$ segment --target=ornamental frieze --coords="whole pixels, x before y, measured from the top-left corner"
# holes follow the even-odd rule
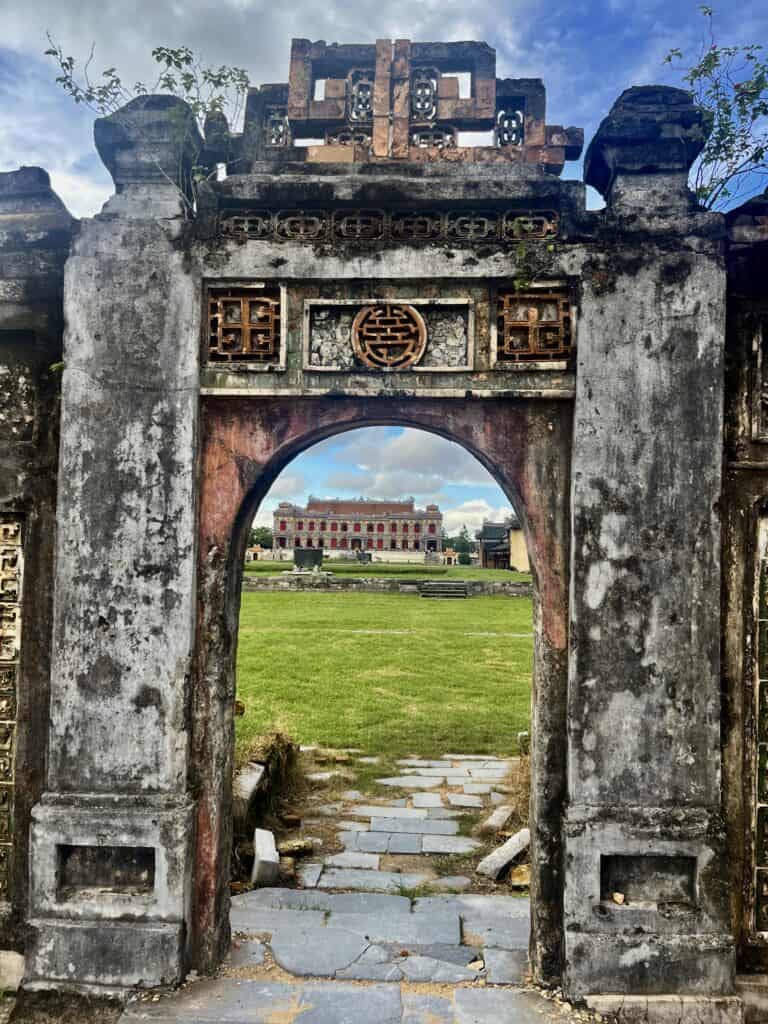
[[[319,209],[287,209],[278,211],[260,210],[224,211],[219,220],[221,234],[249,240],[313,242],[326,241],[349,242],[404,242],[411,243],[444,242],[457,245],[484,242],[515,244],[525,240],[557,238],[560,218],[554,210],[428,210],[387,211],[376,209],[323,210]]]

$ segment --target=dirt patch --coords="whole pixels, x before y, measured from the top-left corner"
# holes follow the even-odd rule
[[[17,995],[14,1008],[9,1018],[9,1024],[116,1024],[123,1011],[123,1005],[117,1000],[52,992],[26,992],[22,990]]]

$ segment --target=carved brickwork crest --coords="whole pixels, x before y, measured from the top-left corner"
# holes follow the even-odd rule
[[[418,363],[424,353],[427,337],[426,326],[420,313],[411,305],[392,303],[364,306],[356,316],[352,326],[352,344],[356,357],[363,363],[373,369],[405,369]]]

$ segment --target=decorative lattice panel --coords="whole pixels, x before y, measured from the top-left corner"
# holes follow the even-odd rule
[[[0,901],[10,900],[13,830],[14,763],[17,725],[19,655],[21,639],[21,622],[22,538],[21,523],[11,519],[0,519]]]
[[[281,353],[281,307],[279,289],[254,290],[231,288],[212,291],[209,295],[209,329],[208,362],[227,363],[279,363]]]
[[[497,361],[514,363],[560,361],[568,359],[573,351],[569,295],[564,291],[540,292],[520,292],[510,289],[499,293],[497,329]]]

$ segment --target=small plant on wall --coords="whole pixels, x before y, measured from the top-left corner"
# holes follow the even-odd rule
[[[157,67],[156,77],[149,85],[139,81],[131,86],[124,83],[116,68],[108,67],[95,78],[91,70],[95,53],[92,46],[88,59],[81,64],[73,57],[65,54],[60,44],[48,34],[49,47],[44,54],[53,59],[58,69],[56,81],[75,103],[86,107],[100,117],[115,115],[132,100],[162,93],[183,101],[188,109],[170,109],[168,116],[176,121],[175,130],[180,151],[191,143],[195,150],[190,183],[193,200],[184,196],[185,202],[193,206],[197,183],[216,174],[216,168],[210,166],[210,159],[204,160],[200,138],[204,136],[225,160],[231,138],[228,126],[240,123],[249,85],[248,74],[244,69],[232,66],[208,67],[190,48],[157,46],[150,53]],[[198,131],[191,137],[189,112]]]
[[[699,9],[705,21],[705,34],[697,57],[694,61],[679,48],[670,49],[664,62],[683,69],[682,81],[692,90],[696,102],[706,113],[711,131],[694,168],[692,185],[703,205],[711,209],[724,210],[760,192],[768,185],[768,61],[760,44],[723,45],[716,39],[713,8],[703,5]]]

